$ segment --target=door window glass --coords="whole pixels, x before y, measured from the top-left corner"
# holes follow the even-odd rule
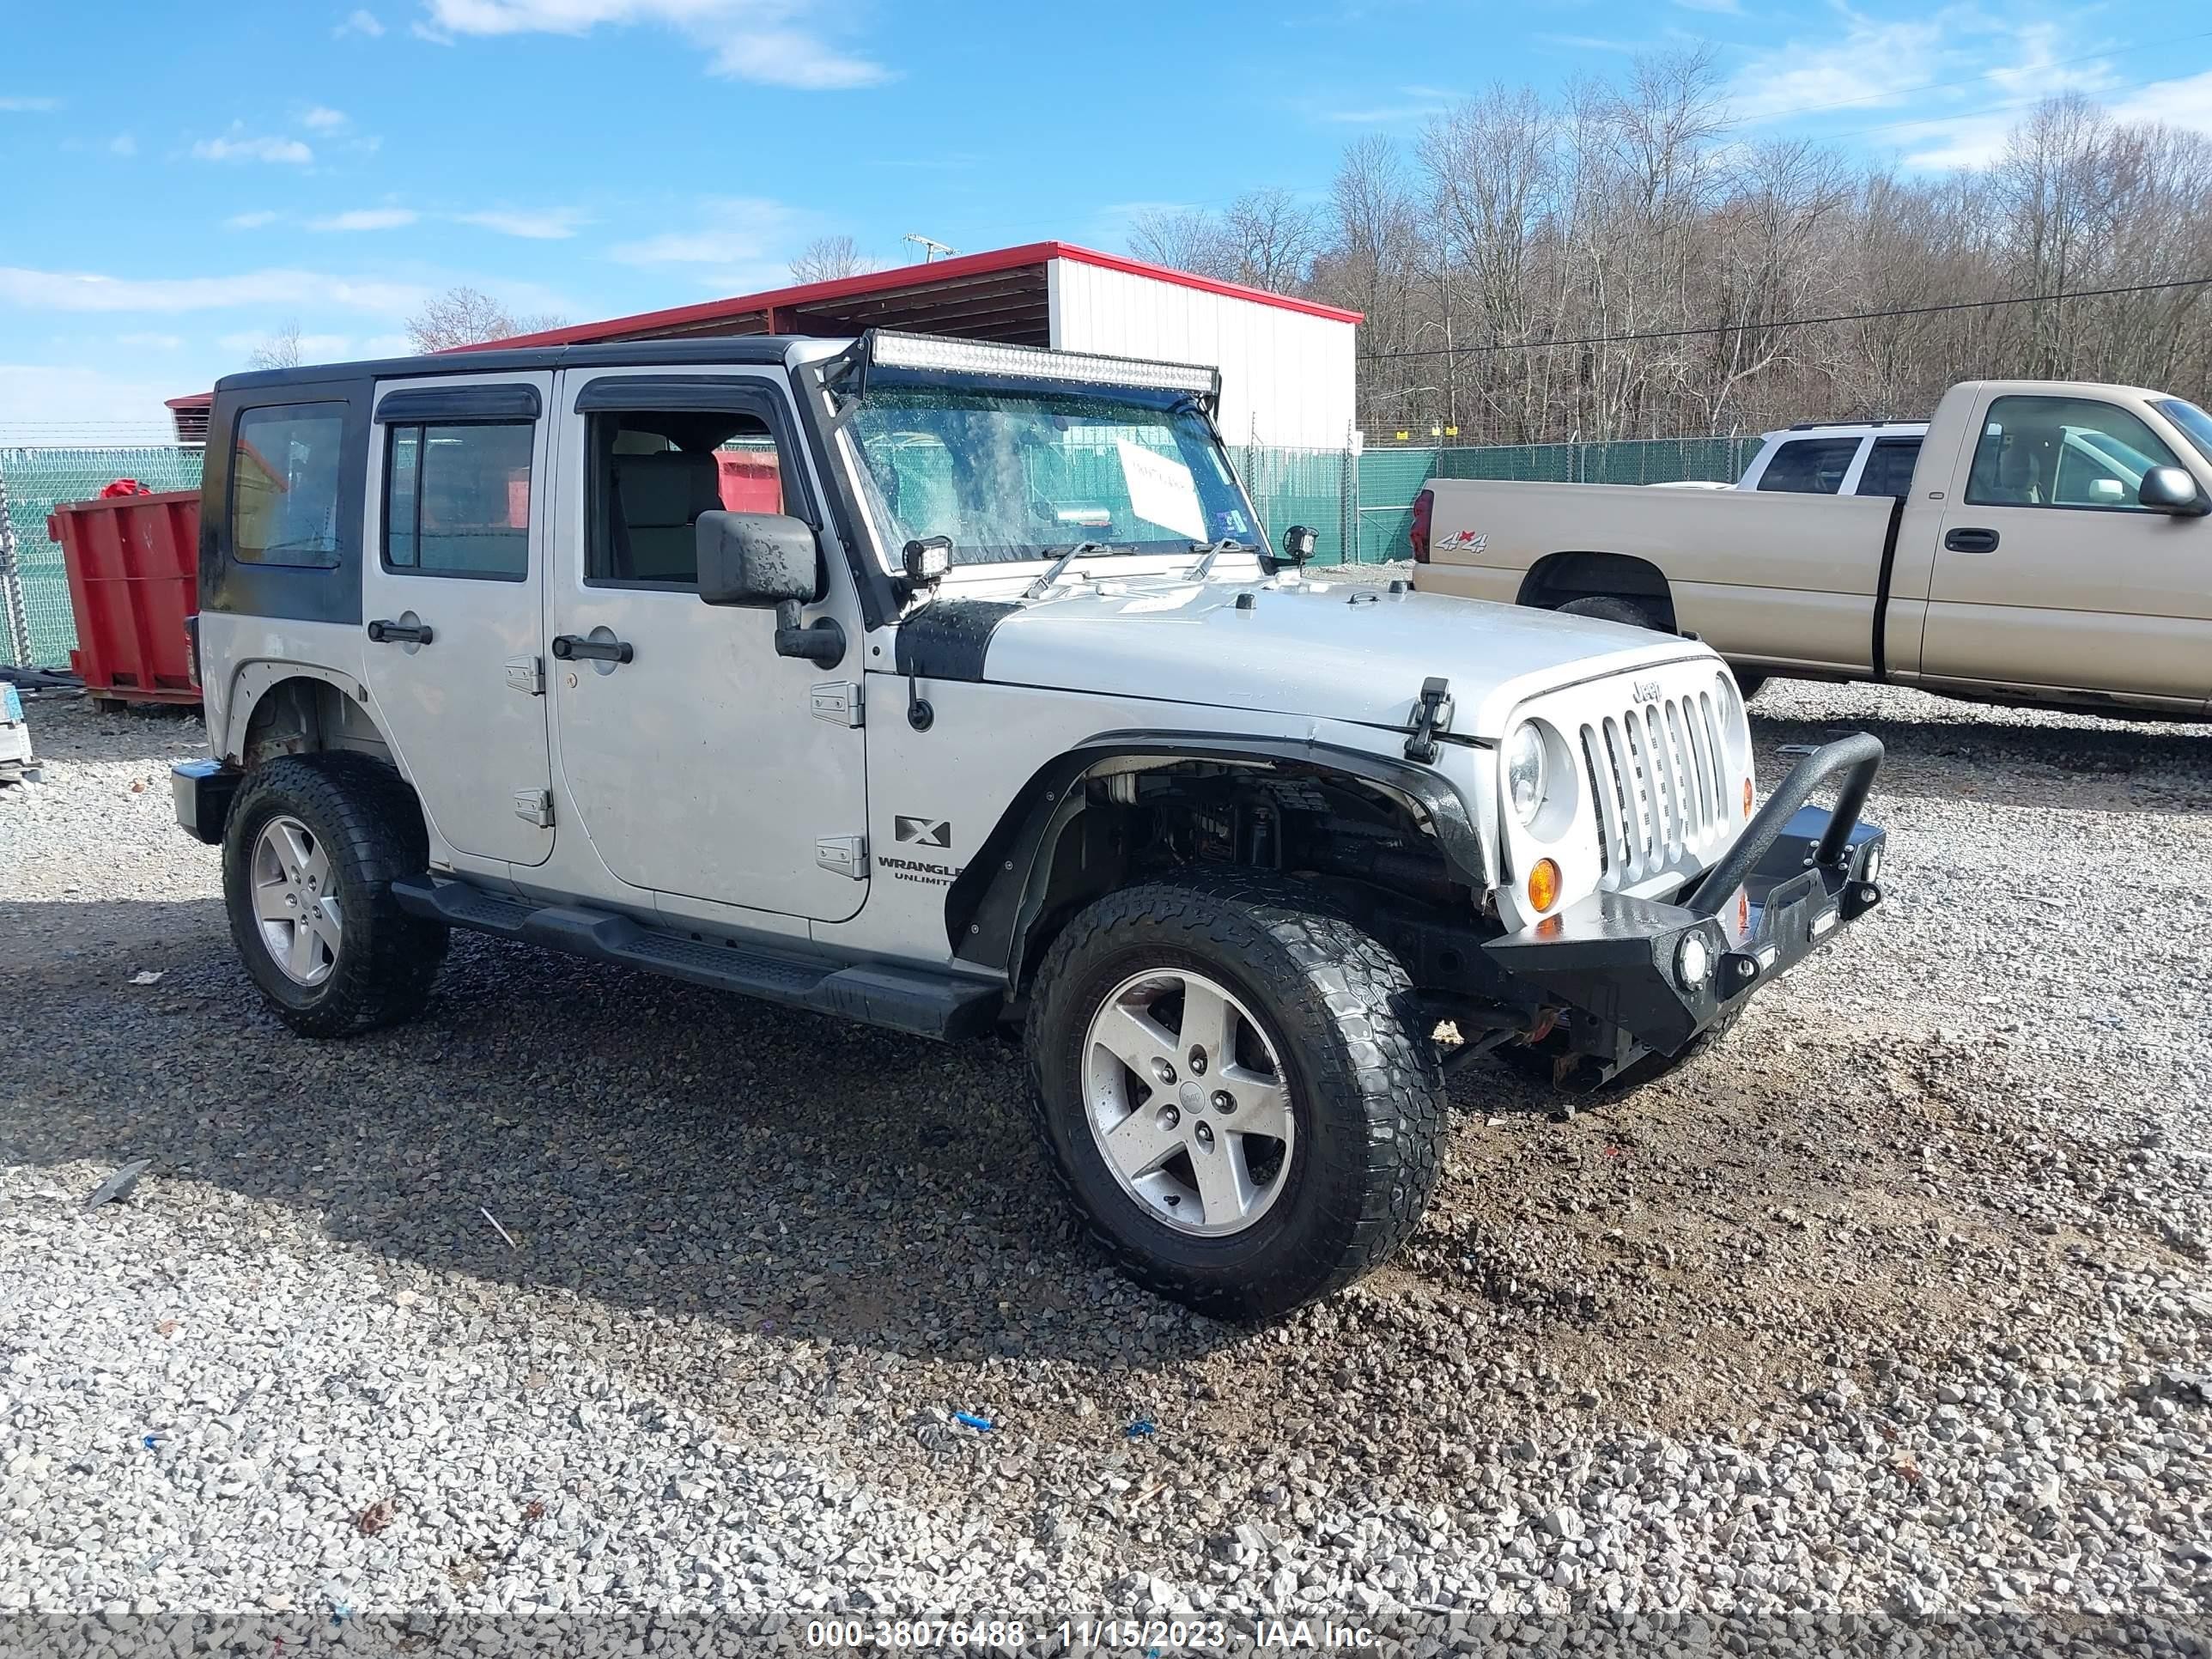
[[[337,512],[345,416],[343,403],[319,403],[256,408],[242,410],[237,423],[231,460],[229,547],[232,558],[246,562],[331,568],[340,562]]]
[[[2212,462],[2212,416],[2201,408],[2185,400],[2176,398],[2159,401],[2153,405],[2180,429],[2184,435],[2208,462]]]
[[[533,426],[527,422],[477,425],[404,424],[388,427],[383,558],[386,568],[406,574],[518,580],[527,576]]]
[[[678,586],[696,586],[696,524],[702,513],[716,510],[775,514],[787,511],[782,458],[769,426],[760,416],[729,411],[642,410],[592,416],[590,429],[592,484],[586,580],[592,584]]]
[[[1759,491],[1826,494],[1837,494],[1862,441],[1855,437],[1797,440],[1785,443],[1773,455],[1757,485]]]
[[[1922,442],[1918,437],[1877,440],[1863,470],[1855,493],[1861,496],[1885,496],[1901,500],[1908,495]]]
[[[1997,398],[1990,406],[1970,475],[1966,500],[1972,505],[2144,510],[2136,499],[2143,474],[2154,466],[2175,465],[2172,453],[2141,418],[2117,405],[2093,398],[2025,396]]]

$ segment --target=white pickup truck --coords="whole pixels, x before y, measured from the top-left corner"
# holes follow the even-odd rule
[[[1664,491],[1635,487],[1435,480],[1422,491],[1413,516],[1417,589],[1559,610],[1694,634],[1728,657],[1748,692],[1769,674],[1895,681],[1972,699],[2070,706],[2116,714],[2201,718],[2212,710],[2212,416],[2186,400],[2149,389],[2082,383],[1985,381],[1954,386],[1924,429],[1834,428],[1776,435],[1737,489]],[[1906,481],[1880,488],[1910,462]],[[1826,448],[1793,456],[1796,443]]]
[[[1652,485],[1662,489],[1902,497],[1907,491],[1928,426],[1926,422],[1874,421],[1846,423],[1807,423],[1765,434],[1763,445],[1735,483],[1689,480]]]

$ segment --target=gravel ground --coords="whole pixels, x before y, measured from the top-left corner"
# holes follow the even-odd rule
[[[194,722],[40,699],[29,713],[48,781],[0,792],[0,1614],[85,1614],[112,1634],[157,1611],[258,1615],[292,1638],[410,1611],[590,1636],[684,1615],[802,1646],[810,1617],[1203,1615],[1249,1639],[1254,1614],[1357,1621],[1422,1653],[1526,1636],[1618,1637],[1626,1650],[1831,1651],[1962,1616],[1974,1652],[2018,1643],[2107,1652],[2118,1626],[2147,1653],[2211,1626],[2212,1033],[2212,731],[1968,708],[1900,690],[1776,683],[1753,705],[1765,777],[1787,769],[1778,747],[1866,726],[1890,745],[1873,813],[1893,832],[1886,905],[1769,993],[1708,1063],[1565,1121],[1501,1067],[1462,1072],[1446,1176],[1425,1226],[1390,1268],[1276,1329],[1225,1328],[1132,1290],[1076,1240],[1029,1139],[1012,1048],[936,1048],[498,943],[460,938],[423,1022],[343,1044],[295,1040],[264,1012],[229,951],[215,857],[173,827],[166,767],[199,749]],[[152,1161],[127,1200],[82,1207],[112,1170]],[[15,1646],[82,1638],[16,1618]]]

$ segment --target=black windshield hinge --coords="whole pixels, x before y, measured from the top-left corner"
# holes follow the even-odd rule
[[[1438,752],[1435,735],[1449,727],[1452,708],[1448,680],[1442,677],[1425,678],[1418,702],[1411,714],[1411,732],[1402,750],[1407,758],[1425,763],[1433,763]]]

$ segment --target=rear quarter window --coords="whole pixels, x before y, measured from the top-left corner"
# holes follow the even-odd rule
[[[341,532],[338,503],[344,463],[346,404],[331,402],[254,407],[240,411],[230,456],[229,538],[232,558],[247,563],[331,568],[341,561]]]
[[[1855,437],[1796,440],[1783,444],[1771,459],[1756,488],[1762,492],[1837,494],[1862,442]]]

